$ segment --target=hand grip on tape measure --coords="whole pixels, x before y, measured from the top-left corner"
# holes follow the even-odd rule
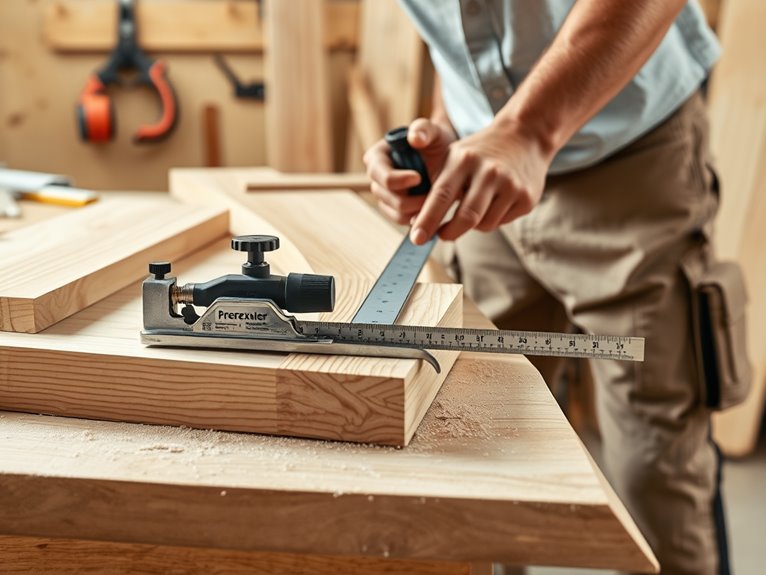
[[[426,166],[419,152],[410,145],[407,140],[408,126],[402,126],[388,131],[385,135],[385,139],[391,150],[390,154],[394,167],[400,169],[413,170],[419,173],[421,177],[421,182],[409,190],[408,195],[414,196],[427,194],[431,187],[431,183]]]

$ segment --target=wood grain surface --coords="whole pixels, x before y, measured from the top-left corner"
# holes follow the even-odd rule
[[[266,53],[265,68],[268,88],[266,102],[266,134],[267,162],[273,168],[287,172],[330,172],[333,168],[330,128],[330,109],[327,58],[323,45],[325,22],[324,2],[313,0],[292,0],[288,2],[277,0],[266,0],[264,4],[266,33],[269,48]]]
[[[146,348],[137,341],[143,318],[138,282],[32,338],[12,334],[0,335],[0,356],[4,368],[0,376],[0,406],[11,410],[127,421],[403,445],[408,442],[458,355],[454,352],[436,353],[442,368],[441,375],[420,361],[332,356],[274,354]],[[321,317],[348,322],[389,257],[400,238],[365,203],[350,192],[248,194],[237,184],[238,193],[251,204],[228,201],[211,185],[183,186],[188,200],[198,191],[206,202],[230,209],[244,232],[277,234],[283,247],[267,256],[274,273],[303,272],[326,273],[336,276],[338,296],[336,311]],[[423,284],[416,289],[400,320],[406,324],[459,326],[462,320],[462,299],[460,286]],[[244,256],[230,249],[226,238],[173,265],[181,283],[204,281],[239,270]],[[360,242],[358,234],[378,231],[374,242]],[[305,223],[322,215],[323,221],[306,227]],[[184,210],[210,211],[203,207],[182,206]]]
[[[247,0],[228,0],[224,2],[201,2],[193,0],[143,0],[137,3],[136,14],[141,46],[147,51],[180,52],[226,51],[231,52],[261,52],[267,47],[259,5]],[[43,28],[47,45],[56,51],[69,52],[109,52],[116,43],[117,6],[115,2],[86,0],[56,0],[46,5]],[[357,2],[331,0],[323,3],[328,19],[335,24],[327,28],[323,45],[329,49],[349,49],[355,47],[357,42],[359,11]]]
[[[0,413],[0,534],[296,553],[321,553],[432,560],[481,561],[599,567],[641,571],[656,571],[656,562],[627,514],[596,470],[536,370],[522,357],[492,357],[458,362],[409,446],[403,449],[197,430]]]
[[[238,233],[254,233],[246,227],[259,223],[247,219],[244,214],[258,214],[258,218],[268,221],[268,228],[286,235],[316,273],[337,274],[338,269],[347,270],[339,281],[349,281],[357,277],[356,285],[350,287],[361,297],[345,299],[354,305],[339,304],[334,317],[344,321],[350,320],[361,301],[400,243],[404,233],[387,223],[374,208],[353,193],[329,189],[317,194],[291,191],[248,193],[250,182],[258,180],[279,182],[282,175],[274,170],[255,169],[175,169],[170,174],[170,193],[181,201],[204,205],[227,205],[232,213],[232,227]],[[405,405],[405,431],[404,442],[408,441],[441,383],[423,384],[433,376],[428,370],[420,370],[406,386]],[[450,281],[441,268],[430,261],[421,275],[420,281],[441,282]],[[449,369],[456,356],[450,352],[436,352],[436,356],[443,368]],[[441,325],[460,325],[460,318],[448,313]],[[434,303],[426,298],[410,310],[433,307]],[[418,324],[418,319],[404,312],[402,323]],[[297,175],[284,175],[286,182],[296,182]],[[295,363],[305,370],[308,357]],[[304,426],[303,421],[297,420],[290,425]],[[411,300],[416,301],[420,297],[416,292]],[[342,283],[339,292],[344,290]]]
[[[0,558],[2,558],[4,575],[166,575],[170,573],[174,575],[356,575],[360,573],[367,575],[477,575],[469,564],[438,561],[411,561],[359,556],[315,555],[224,550],[64,539],[0,536]]]
[[[763,224],[766,214],[766,79],[762,55],[766,50],[766,36],[763,32],[763,24],[766,19],[766,4],[761,0],[728,0],[723,4],[720,31],[724,53],[713,74],[710,93],[711,143],[722,184],[721,207],[716,226],[716,246],[721,256],[737,260],[743,266],[750,298],[748,313],[748,346],[754,369],[753,390],[744,403],[716,416],[714,420],[715,438],[726,454],[743,457],[754,450],[761,427],[766,399],[766,298],[766,270],[763,247],[766,242],[766,229]]]
[[[263,191],[304,191],[313,190],[320,191],[346,189],[357,191],[368,191],[370,187],[370,180],[364,172],[352,173],[312,173],[308,174],[284,173],[266,168],[256,168],[248,173],[252,174],[246,184],[248,191],[256,192]]]
[[[433,396],[455,359],[455,353],[439,354],[444,371],[440,376],[419,361],[366,358],[147,348],[138,341],[142,320],[140,284],[136,283],[34,336],[25,334],[0,334],[0,407],[13,410],[147,423],[159,423],[251,432],[287,434],[403,445],[428,405],[407,403],[406,394]],[[421,284],[403,321],[416,323],[458,325],[462,316],[460,286]],[[230,250],[227,238],[176,264],[174,272],[191,281],[205,280],[237,270],[243,256]],[[347,315],[356,308],[367,290],[357,281],[339,279],[339,313]],[[275,273],[284,268],[273,258]],[[406,416],[405,406],[415,411]]]
[[[349,105],[354,125],[350,126],[347,147],[346,169],[350,171],[364,169],[361,159],[368,143],[382,137],[386,130],[402,125],[407,125],[420,115],[421,100],[427,78],[425,46],[412,22],[395,0],[361,0],[359,43],[353,76],[349,79]]]
[[[45,222],[6,233],[0,242],[0,330],[31,333],[38,332],[145,276],[147,263],[152,260],[170,260],[180,258],[221,237],[228,232],[228,218],[225,210],[218,208],[194,208],[182,205],[167,198],[147,197],[105,198],[100,202],[67,212]]]

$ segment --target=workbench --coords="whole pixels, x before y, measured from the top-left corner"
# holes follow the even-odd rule
[[[400,448],[131,423],[101,421],[0,411],[0,561],[4,573],[352,573],[488,573],[491,562],[607,568],[656,573],[658,565],[648,545],[575,434],[540,375],[524,357],[462,353],[407,447]],[[183,170],[173,173],[171,188],[197,185],[206,191],[206,201],[221,203],[227,193],[234,233],[248,201],[247,183],[263,174],[257,170]],[[490,328],[491,324],[470,301],[464,300],[464,326]],[[3,386],[4,364],[0,353],[0,382]]]

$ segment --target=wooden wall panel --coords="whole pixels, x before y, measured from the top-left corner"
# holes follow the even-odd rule
[[[761,0],[725,0],[721,17],[722,58],[713,75],[710,95],[711,143],[722,182],[722,206],[717,222],[717,248],[721,256],[738,260],[744,268],[750,299],[748,320],[749,352],[754,364],[753,390],[745,403],[715,417],[715,436],[724,451],[729,455],[740,456],[750,453],[756,444],[761,425],[766,397],[766,260],[764,249],[766,242],[766,94],[766,70],[763,60],[766,49],[766,36],[762,30],[766,18],[766,4]]]
[[[204,166],[206,158],[203,145],[203,107],[212,103],[220,108],[221,139],[220,144],[222,166],[254,166],[267,164],[264,102],[234,99],[232,88],[207,54],[182,54],[152,53],[152,57],[163,58],[168,64],[168,74],[178,94],[180,106],[180,122],[174,134],[166,142],[140,147],[130,141],[132,131],[143,122],[155,120],[159,112],[156,96],[143,89],[114,91],[117,110],[118,134],[115,141],[101,147],[80,143],[77,135],[74,108],[87,76],[105,62],[108,53],[57,53],[46,46],[44,36],[44,13],[56,0],[23,1],[5,0],[0,2],[0,160],[11,167],[69,174],[78,186],[99,189],[165,190],[167,185],[167,171],[173,166]],[[346,113],[345,75],[352,57],[348,51],[336,51],[328,59],[333,148],[340,151],[332,158],[335,166],[342,161],[342,142],[346,132]],[[265,75],[262,55],[230,54],[225,57],[243,81],[263,80]],[[93,2],[110,3],[114,0],[89,0]]]

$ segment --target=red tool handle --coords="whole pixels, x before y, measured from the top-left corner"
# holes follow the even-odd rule
[[[166,67],[163,61],[156,61],[152,65],[148,73],[150,84],[157,92],[160,98],[161,108],[161,117],[155,124],[141,126],[135,133],[133,138],[136,143],[147,143],[162,140],[170,134],[176,125],[178,105],[176,96],[166,76]]]
[[[101,142],[108,142],[113,135],[114,125],[113,111],[110,99],[106,92],[106,88],[97,74],[90,74],[79,98],[78,105],[78,115],[81,138],[86,141]]]

